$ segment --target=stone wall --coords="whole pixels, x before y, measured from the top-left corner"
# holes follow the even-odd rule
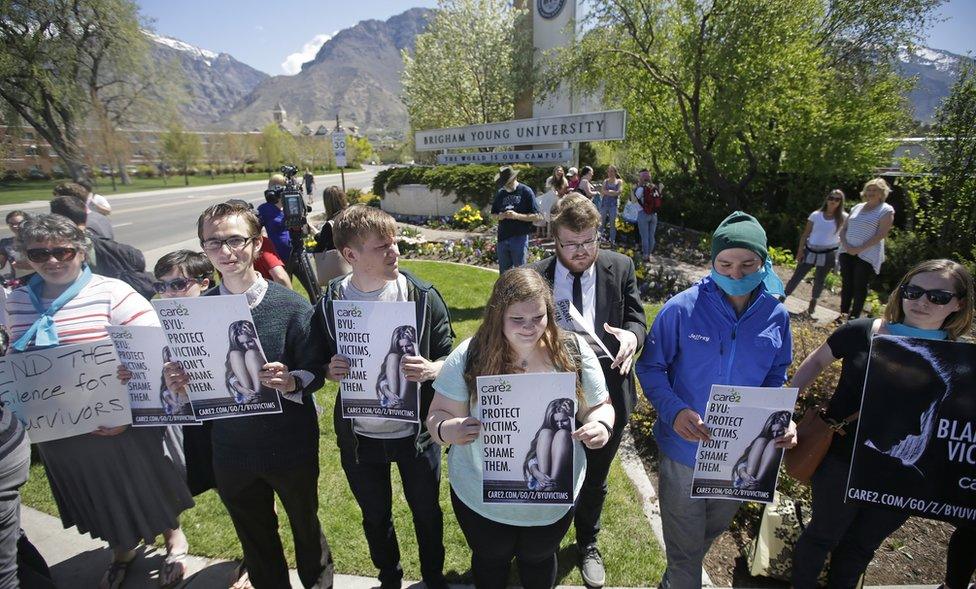
[[[392,214],[430,216],[452,216],[463,204],[456,201],[456,197],[453,192],[446,194],[437,189],[431,189],[421,184],[408,184],[399,186],[396,191],[388,191],[381,200],[381,209]]]

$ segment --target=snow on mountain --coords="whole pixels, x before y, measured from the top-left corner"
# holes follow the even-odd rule
[[[188,53],[197,58],[205,62],[208,66],[212,65],[212,61],[218,58],[219,54],[215,52],[197,47],[183,41],[174,38],[163,36],[147,31],[143,31],[150,39],[158,43],[179,51]]]

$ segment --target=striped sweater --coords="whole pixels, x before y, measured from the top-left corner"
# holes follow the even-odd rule
[[[54,316],[61,346],[109,339],[105,327],[109,325],[126,325],[159,326],[158,319],[150,303],[127,284],[119,280],[105,277],[95,274],[77,296],[64,305]],[[32,305],[26,285],[13,291],[7,298],[6,307],[9,316],[11,341],[15,341],[28,330],[39,315]],[[42,299],[42,305],[49,305],[52,300]]]

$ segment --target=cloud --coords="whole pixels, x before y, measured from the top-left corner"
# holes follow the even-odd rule
[[[259,24],[254,26],[254,29],[259,32],[263,32],[264,31],[264,27],[261,25]]]
[[[302,64],[312,60],[315,56],[323,44],[333,37],[335,33],[331,34],[318,34],[311,40],[305,43],[300,51],[288,55],[281,66],[286,75],[291,75],[297,74],[301,69]]]

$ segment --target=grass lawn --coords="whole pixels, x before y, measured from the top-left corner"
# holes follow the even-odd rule
[[[616,460],[610,474],[610,491],[604,511],[600,544],[608,571],[610,584],[620,586],[656,586],[663,571],[663,554],[652,535],[636,493]],[[373,576],[377,573],[370,562],[361,524],[361,514],[347,484],[340,465],[332,424],[332,411],[338,387],[334,382],[328,384],[315,395],[324,412],[320,418],[320,516],[333,551],[337,572]],[[404,261],[401,266],[436,285],[448,303],[458,342],[472,335],[478,324],[497,273],[463,266],[427,261]],[[229,518],[214,490],[197,497],[197,505],[183,514],[182,521],[194,554],[233,559],[241,556],[240,547]],[[445,460],[441,485],[441,504],[444,514],[445,574],[455,583],[469,571],[470,553],[452,511]],[[393,468],[394,518],[400,544],[406,579],[420,579],[417,547],[412,522],[397,472]],[[42,466],[32,465],[31,478],[22,490],[24,503],[48,513],[56,513]],[[559,583],[583,585],[575,565],[576,553],[571,530],[563,542],[559,557]],[[282,536],[289,561],[294,567],[294,550],[284,511],[279,508],[283,529]],[[649,314],[656,313],[657,307],[647,309]]]
[[[0,182],[0,206],[22,203],[37,200],[50,200],[54,185],[65,180],[34,180],[28,181]],[[153,178],[143,178],[131,177],[132,183],[126,186],[117,181],[117,190],[113,192],[110,178],[100,178],[94,191],[110,199],[115,195],[124,193],[186,187],[183,176],[171,175],[165,182],[161,177]],[[226,174],[217,175],[212,179],[206,175],[189,176],[189,187],[206,187],[237,182],[267,180],[270,175],[262,172],[251,172],[247,176]],[[338,173],[338,169],[318,173]],[[358,169],[346,171],[358,171]]]

